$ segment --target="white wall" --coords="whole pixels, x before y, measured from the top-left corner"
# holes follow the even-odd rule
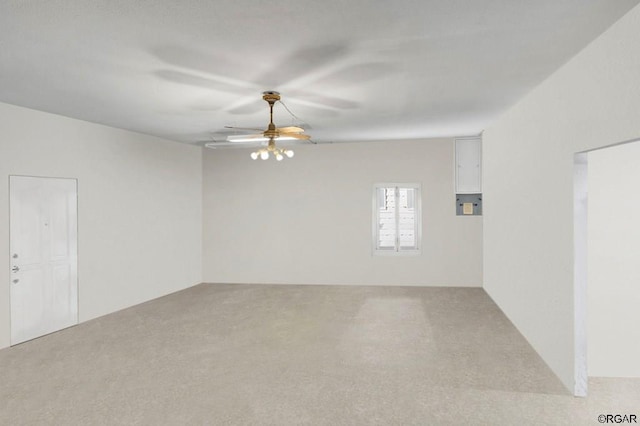
[[[640,7],[636,7],[564,66],[529,94],[485,131],[483,140],[484,238],[484,284],[487,291],[569,389],[574,389],[573,255],[573,153],[640,137],[640,76]]]
[[[453,139],[435,139],[433,140],[376,142],[324,145],[306,145],[295,147],[295,158],[281,162],[249,159],[250,150],[204,150],[204,281],[211,282],[254,283],[465,286],[482,286],[482,217],[459,217],[455,215]],[[380,182],[418,182],[422,183],[423,231],[423,247],[421,256],[391,257],[372,256],[372,184]]]
[[[8,175],[27,175],[77,178],[79,191],[79,321],[85,321],[201,282],[201,190],[202,186],[201,149],[135,133],[0,103],[0,242],[0,260],[5,266],[0,271],[0,348],[8,346],[10,334],[10,308]]]
[[[640,200],[638,193],[640,182],[640,141],[588,153],[588,170],[588,334],[588,371],[590,376],[621,377],[640,377]]]

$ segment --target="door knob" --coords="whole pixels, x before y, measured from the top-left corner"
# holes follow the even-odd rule
[[[12,281],[14,284],[19,282],[19,279],[15,279]]]
[[[17,266],[14,266],[12,269],[13,272],[17,272],[21,269]]]

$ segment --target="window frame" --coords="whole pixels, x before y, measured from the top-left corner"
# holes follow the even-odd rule
[[[372,255],[377,256],[414,256],[422,254],[422,192],[421,183],[392,182],[374,183],[372,194]],[[396,246],[392,249],[382,249],[378,248],[378,242],[380,221],[379,212],[379,205],[380,201],[378,197],[379,189],[384,189],[394,187],[399,190],[401,188],[414,189],[415,197],[413,201],[414,205],[416,222],[416,248],[408,249],[401,249],[398,244],[398,239],[396,239]],[[399,217],[399,210],[398,205],[399,197],[396,192],[396,217]],[[399,232],[399,222],[396,220],[396,236]]]

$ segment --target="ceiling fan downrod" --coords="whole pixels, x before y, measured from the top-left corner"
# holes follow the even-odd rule
[[[279,136],[273,121],[273,108],[275,103],[280,100],[280,96],[279,92],[273,91],[264,91],[263,94],[263,99],[269,104],[270,112],[270,121],[268,127],[268,129],[264,132],[264,136],[270,138]]]

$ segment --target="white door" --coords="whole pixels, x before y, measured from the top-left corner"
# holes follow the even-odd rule
[[[10,176],[10,234],[11,300],[11,345],[16,344],[77,324],[78,320],[77,259],[77,181],[73,179]]]

